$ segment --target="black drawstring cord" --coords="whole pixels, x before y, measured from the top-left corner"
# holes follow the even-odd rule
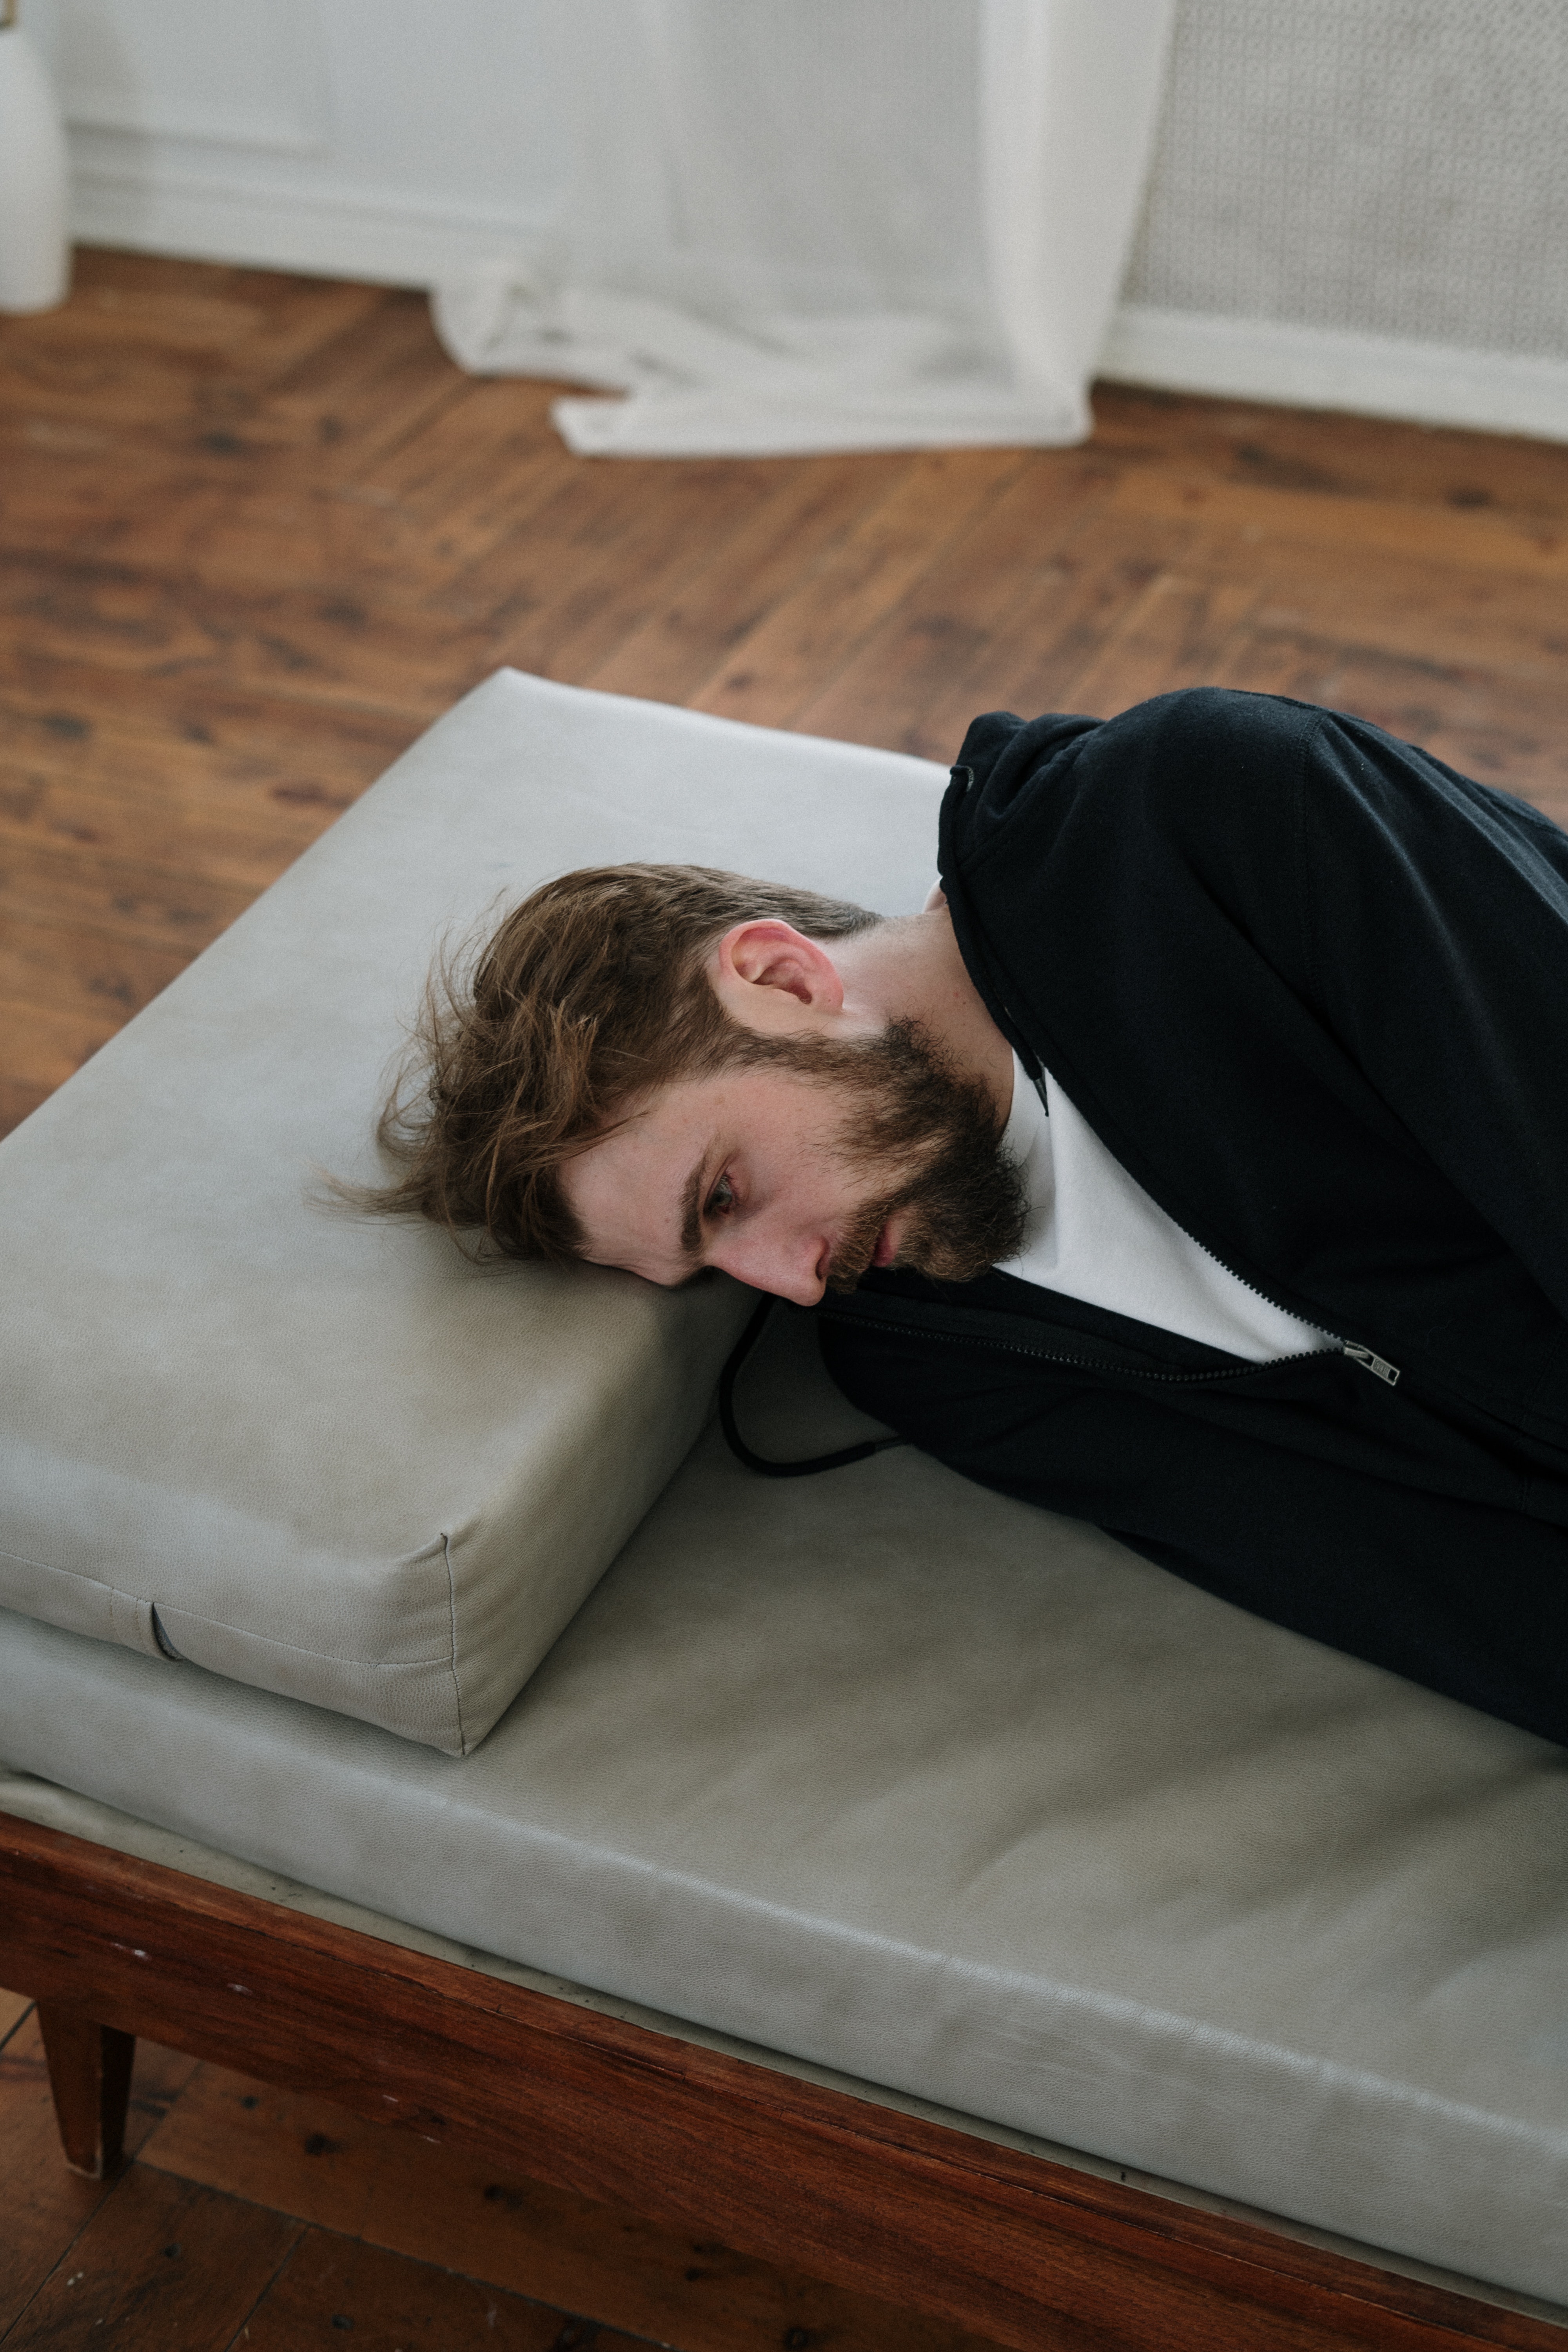
[[[740,1434],[734,1412],[734,1391],[738,1378],[759,1339],[775,1301],[772,1295],[763,1295],[721,1373],[718,1391],[719,1412],[724,1437],[735,1457],[752,1472],[775,1478],[812,1475],[857,1463],[907,1441],[894,1435],[873,1439],[823,1455],[793,1462],[779,1462],[762,1457],[751,1450]]]

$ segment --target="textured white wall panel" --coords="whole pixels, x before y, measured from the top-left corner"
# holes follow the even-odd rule
[[[1102,364],[1108,376],[1160,385],[1568,438],[1568,0],[1181,0],[1161,132],[1141,230]]]
[[[1124,293],[1131,304],[1180,312],[1261,319],[1468,348],[1568,358],[1568,4],[1561,0],[1182,0],[1152,184]]]

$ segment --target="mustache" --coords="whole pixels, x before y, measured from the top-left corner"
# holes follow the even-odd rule
[[[872,1264],[879,1238],[890,1217],[905,1204],[896,1196],[889,1201],[868,1203],[856,1216],[833,1249],[826,1276],[826,1288],[842,1296],[852,1292]]]

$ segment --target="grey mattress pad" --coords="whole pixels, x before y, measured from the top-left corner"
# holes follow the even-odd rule
[[[1228,1607],[1079,1525],[977,1489],[926,1458],[897,1452],[783,1488],[743,1471],[711,1428],[479,1749],[453,1759],[336,1713],[16,1616],[0,1618],[0,1748],[10,1764],[400,1920],[793,2057],[1521,2292],[1568,2303],[1568,2032],[1564,2031],[1568,1784],[1562,1750]],[[746,1391],[753,1434],[779,1453],[857,1433],[817,1365],[809,1318],[784,1316]]]

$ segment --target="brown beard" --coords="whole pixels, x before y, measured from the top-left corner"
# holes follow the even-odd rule
[[[910,1217],[895,1262],[945,1283],[965,1283],[1018,1253],[1029,1208],[1016,1169],[1001,1150],[1002,1122],[984,1085],[953,1070],[917,1024],[899,1019],[876,1036],[852,1041],[752,1039],[740,1058],[747,1065],[785,1066],[831,1089],[843,1109],[841,1140],[833,1152],[842,1163],[874,1178],[901,1171],[898,1184],[865,1202],[834,1249],[826,1282],[830,1290],[851,1292],[870,1266],[882,1229],[895,1214]]]

